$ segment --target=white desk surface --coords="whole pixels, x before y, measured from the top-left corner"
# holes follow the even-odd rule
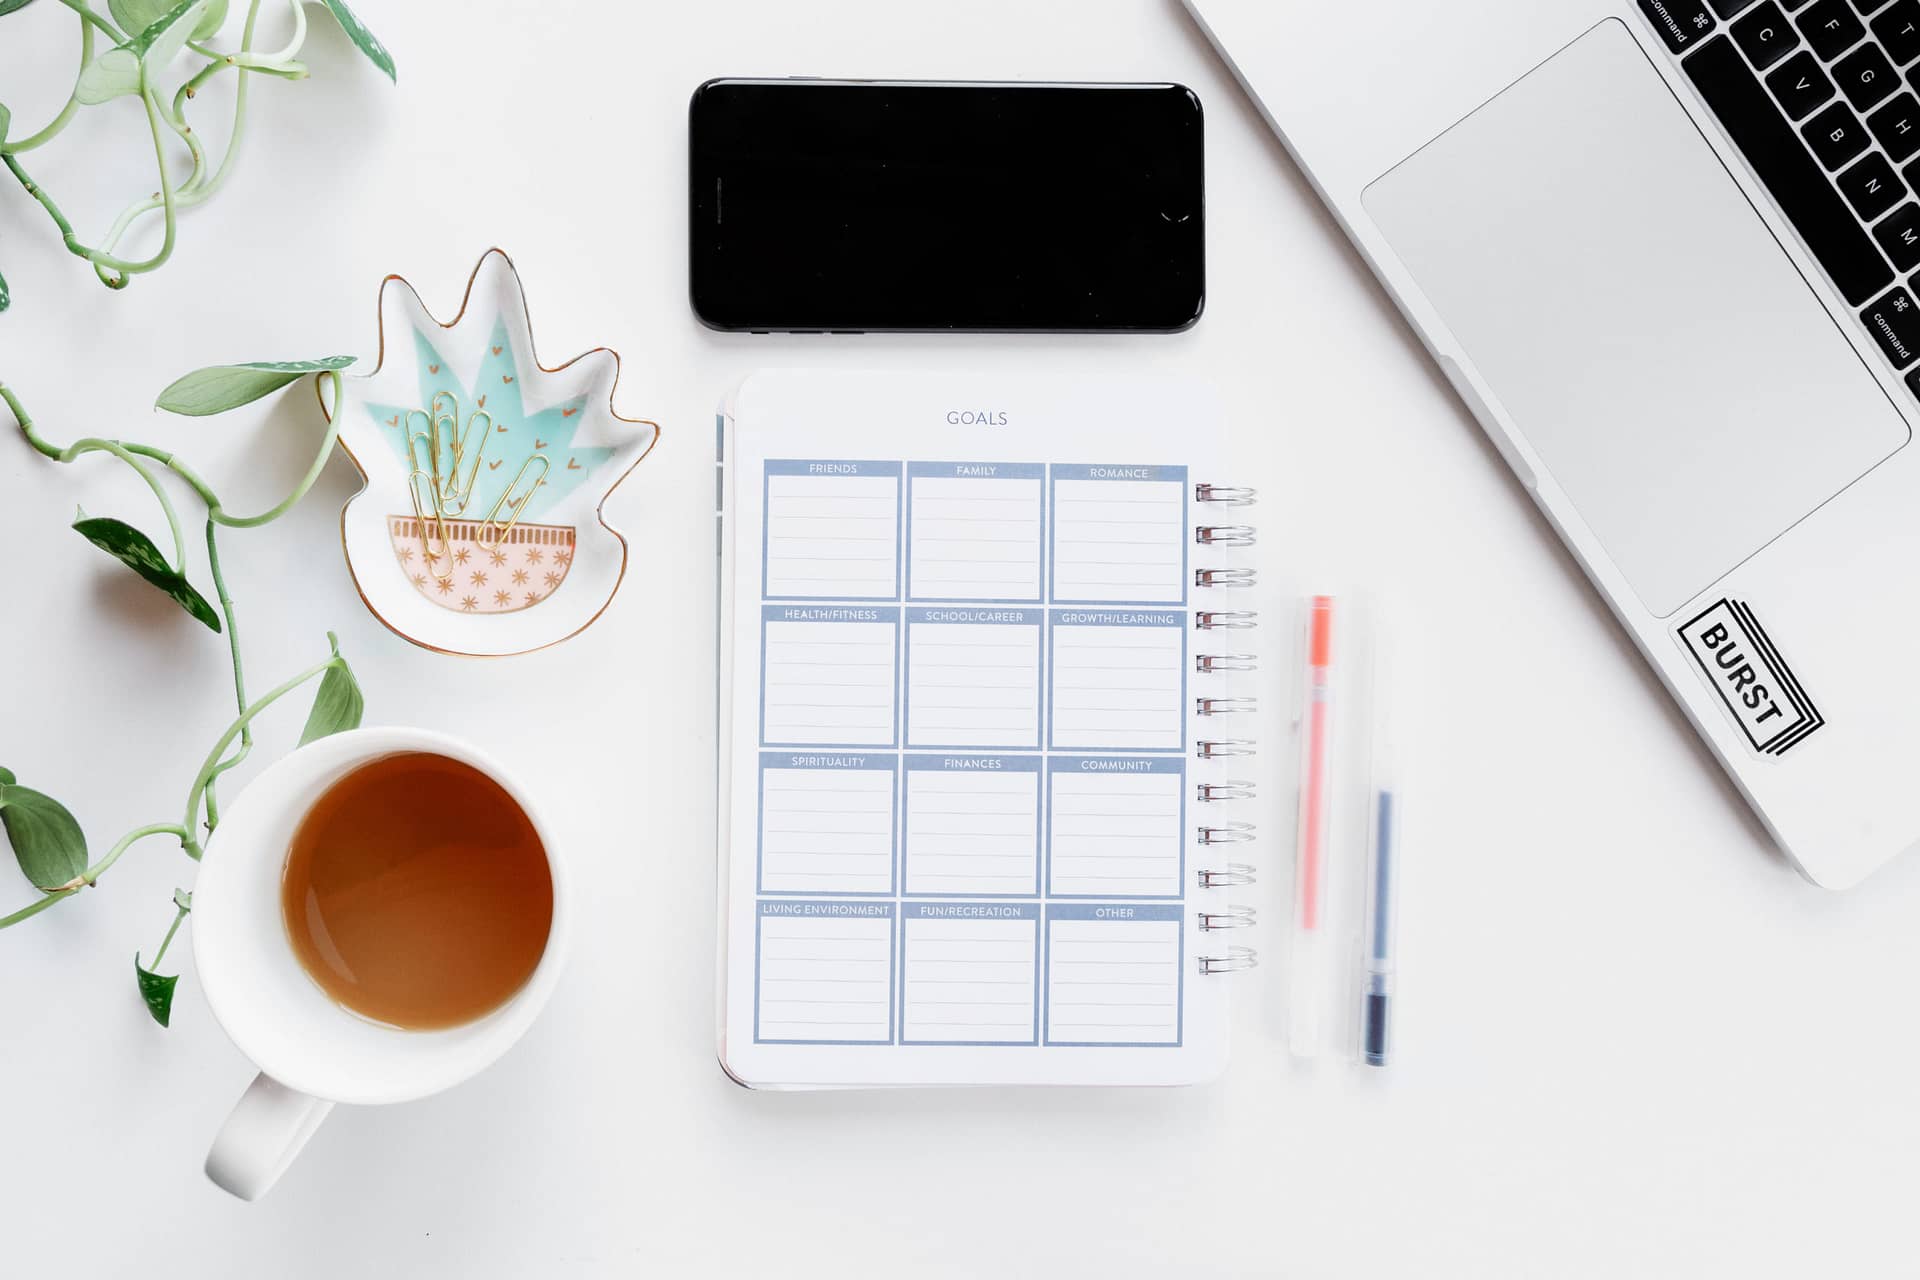
[[[282,494],[319,424],[304,395],[268,412],[192,421],[147,412],[160,386],[212,361],[373,353],[378,280],[400,271],[445,315],[489,244],[515,254],[549,361],[604,342],[625,357],[617,407],[664,423],[663,442],[607,507],[639,552],[604,620],[556,651],[490,665],[441,659],[396,639],[362,608],[339,556],[336,515],[356,476],[339,458],[294,517],[224,543],[255,686],[310,662],[336,628],[367,692],[370,720],[435,726],[472,738],[519,769],[555,809],[581,893],[572,968],[542,1022],[496,1069],[441,1097],[392,1109],[340,1109],[268,1200],[242,1206],[201,1178],[205,1146],[252,1071],[210,1020],[186,948],[172,1031],[155,1028],[135,1000],[130,955],[154,946],[193,867],[161,842],[134,850],[97,890],[0,937],[0,1271],[24,1276],[1035,1275],[1841,1275],[1909,1267],[1917,1028],[1905,985],[1920,967],[1920,862],[1897,863],[1846,897],[1809,887],[1779,858],[1174,0],[505,5],[361,5],[401,67],[397,91],[366,67],[315,7],[309,84],[257,83],[254,130],[229,190],[185,219],[175,261],[118,296],[98,287],[11,182],[0,184],[0,260],[16,302],[0,322],[0,368],[53,438],[120,433],[182,449],[238,508]],[[1139,366],[1206,373],[1221,385],[1260,505],[1270,611],[1302,580],[1364,583],[1399,597],[1422,680],[1405,709],[1405,782],[1417,788],[1405,852],[1399,1062],[1385,1074],[1331,1061],[1291,1068],[1281,1039],[1279,963],[1243,982],[1230,1076],[1195,1090],[749,1094],[725,1080],[713,1055],[712,409],[731,379],[769,364],[1080,371]],[[1201,324],[1180,337],[747,337],[706,332],[685,304],[685,102],[703,78],[797,73],[902,78],[1181,80],[1206,106],[1211,299]],[[152,524],[146,494],[110,460],[57,469],[0,433],[0,530],[6,551],[0,763],[71,804],[96,842],[177,809],[195,760],[230,717],[225,645],[64,529],[75,505]],[[0,20],[0,97],[35,126],[67,87],[72,20],[50,1]],[[148,184],[138,114],[123,101],[76,133],[126,141],[121,178],[95,189],[71,150],[36,167],[90,229]],[[1271,840],[1260,900],[1277,904],[1289,849]],[[271,724],[258,759],[292,743],[301,712]],[[27,890],[0,867],[8,907]]]

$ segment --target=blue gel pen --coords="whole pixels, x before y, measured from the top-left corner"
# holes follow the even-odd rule
[[[1365,973],[1363,988],[1362,1037],[1364,1060],[1371,1066],[1385,1066],[1389,1056],[1390,1007],[1394,985],[1393,933],[1394,915],[1395,795],[1384,778],[1376,781],[1371,857],[1368,865]]]
[[[1364,1062],[1375,1067],[1387,1065],[1390,1051],[1390,1015],[1395,983],[1394,939],[1396,914],[1398,813],[1390,725],[1391,692],[1388,686],[1389,667],[1383,635],[1376,634],[1374,647],[1372,777],[1374,807],[1366,879],[1364,945],[1364,972],[1362,980],[1361,1045]]]

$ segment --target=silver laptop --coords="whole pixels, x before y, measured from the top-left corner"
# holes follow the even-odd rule
[[[1920,451],[1910,447],[1920,388],[1920,0],[1368,0],[1185,0],[1191,11],[1783,849],[1815,883],[1844,888],[1920,838],[1920,684],[1908,675],[1920,627]]]

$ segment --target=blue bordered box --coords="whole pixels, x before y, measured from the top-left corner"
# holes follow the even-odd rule
[[[968,462],[910,462],[907,469],[906,522],[907,599],[912,600],[947,600],[989,603],[1040,603],[1044,599],[1046,550],[1044,463]],[[1032,501],[1013,495],[962,498],[985,509],[958,519],[921,511],[920,503],[945,500],[927,497],[920,481],[1031,481]],[[953,565],[939,582],[928,581],[929,574],[915,572],[924,551],[927,562]],[[1031,567],[1032,590],[1011,589],[1014,566]],[[1001,495],[1015,486],[983,483],[978,487]]]
[[[763,894],[833,897],[891,896],[895,890],[898,840],[897,755],[827,751],[765,751],[759,757],[758,829],[756,833],[756,892]],[[769,872],[769,836],[774,847]]]
[[[1046,719],[1049,751],[1179,752],[1185,750],[1187,723],[1187,611],[1177,609],[1056,609],[1049,610]],[[1061,658],[1062,637],[1077,628],[1151,629],[1168,643],[1153,645],[1156,652],[1149,666],[1129,666],[1140,659],[1116,645],[1111,655],[1093,654],[1103,661],[1087,662],[1071,655],[1064,664]],[[1147,707],[1137,717],[1125,714],[1132,709],[1114,704],[1130,700]],[[1140,727],[1151,721],[1160,726],[1150,730]],[[1087,707],[1062,705],[1085,700]]]
[[[902,904],[899,1004],[896,1015],[900,1043],[978,1046],[1033,1046],[1039,1042],[1041,1007],[1040,904],[1036,902],[910,902]],[[914,924],[927,921],[1026,922],[1028,938],[929,939]],[[934,987],[924,1007],[937,1009],[945,1023],[937,1023],[930,1017],[918,1021],[922,1035],[912,1036],[914,993],[919,985]],[[1013,998],[1023,991],[1029,1005],[1022,1016]],[[947,1034],[925,1034],[933,1024],[951,1027]],[[916,965],[933,971],[928,977],[916,978]],[[940,958],[928,958],[936,946],[943,950]]]
[[[1184,896],[1187,841],[1185,759],[1178,756],[1055,755],[1048,757],[1046,808],[1046,893],[1049,898],[1110,900],[1179,899]],[[1062,777],[1148,777],[1171,784],[1162,788],[1172,807],[1173,829],[1165,838],[1172,851],[1165,871],[1156,870],[1151,878],[1165,889],[1158,891],[1118,891],[1111,886],[1124,881],[1119,875],[1105,878],[1105,887],[1098,891],[1075,892],[1064,886],[1058,867],[1056,848],[1061,817],[1058,780]],[[1115,844],[1114,860],[1145,859],[1148,840],[1140,833],[1120,829],[1138,822],[1140,813],[1114,813],[1104,820],[1115,829],[1113,836],[1100,835]]]
[[[1048,497],[1050,537],[1048,580],[1053,604],[1184,606],[1188,593],[1190,524],[1186,466],[1051,464]],[[1110,496],[1095,496],[1082,485],[1115,486]],[[1148,562],[1164,568],[1165,572],[1144,573]],[[1061,485],[1075,486],[1063,500]]]
[[[1117,1048],[1180,1047],[1184,1030],[1184,908],[1181,904],[1049,903],[1045,909],[1045,936],[1043,941],[1044,1045]],[[1101,959],[1098,969],[1062,955],[1072,944],[1057,944],[1057,925],[1084,922],[1121,925],[1158,924],[1166,938],[1138,944],[1116,941],[1116,945],[1133,947],[1155,958],[1136,964]],[[1143,1039],[1127,1030],[1128,1025],[1148,1026],[1138,1015],[1139,1009],[1170,1009],[1170,1034]],[[1057,999],[1056,969],[1100,973],[1101,980],[1085,983],[1076,978],[1075,1002]],[[1081,1009],[1068,1019],[1057,1016],[1062,1007]],[[1082,1034],[1056,1035],[1059,1027],[1069,1027]],[[1110,993],[1099,989],[1102,980],[1113,988]],[[1171,996],[1171,1003],[1161,1003],[1164,995]],[[1102,1036],[1085,1034],[1097,1028]]]
[[[760,703],[761,746],[768,747],[818,747],[822,749],[885,749],[897,746],[899,730],[895,699],[900,640],[898,606],[762,604]],[[796,635],[785,630],[785,623],[823,627],[819,635]],[[780,651],[774,651],[774,627],[781,626]],[[770,708],[780,714],[770,725]]]
[[[902,463],[898,461],[769,459],[763,468],[762,597],[772,599],[823,599],[898,600],[901,579]],[[786,494],[810,504],[807,510],[774,514],[775,477],[844,480],[892,481],[891,487],[875,484],[873,496]],[[780,575],[790,582],[807,581],[808,590],[776,590],[775,563],[793,566]],[[817,557],[819,579],[801,579],[799,564]],[[776,521],[788,532],[777,549],[774,532]]]
[[[894,987],[898,955],[895,902],[762,899],[755,904],[754,1039],[757,1044],[893,1044]],[[787,1034],[767,1035],[768,1027],[783,1029]]]
[[[904,756],[901,880],[904,896],[990,898],[1039,897],[1041,871],[1040,846],[1046,799],[1042,792],[1041,756],[998,754],[911,754]],[[998,873],[1016,866],[1011,853],[979,853],[967,845],[1012,846],[1012,828],[1020,823],[1023,815],[1008,812],[1029,799],[1033,809],[1032,827],[1020,832],[1029,861],[1016,888],[1013,875]],[[978,779],[981,785],[962,789],[967,802],[940,807],[959,810],[951,815],[926,813],[928,803],[941,797],[940,789],[915,790],[915,778],[937,775],[946,779]],[[973,818],[982,831],[915,835],[916,804],[921,817]],[[995,873],[969,880],[958,868],[969,860],[992,860]],[[954,849],[933,850],[936,842],[954,841]],[[930,866],[938,866],[940,871],[920,870]],[[993,891],[981,888],[995,883]]]
[[[904,706],[902,718],[906,746],[911,749],[1020,751],[1040,749],[1046,701],[1042,667],[1046,609],[1038,607],[981,606],[906,607]],[[945,627],[957,628],[948,639],[933,639]],[[921,713],[919,736],[915,737],[915,706]],[[935,660],[935,645],[945,656]]]

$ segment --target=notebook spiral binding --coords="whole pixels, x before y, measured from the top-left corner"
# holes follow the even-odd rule
[[[1244,946],[1230,946],[1225,949],[1226,954],[1219,956],[1204,956],[1200,958],[1199,969],[1204,976],[1224,972],[1245,971],[1257,967],[1258,955],[1255,949]]]
[[[1257,699],[1223,692],[1206,679],[1257,671],[1257,657],[1244,653],[1201,653],[1194,658],[1194,670],[1201,678],[1192,703],[1197,717],[1256,714]],[[1210,811],[1193,833],[1201,849],[1246,845],[1257,838],[1254,822],[1216,819]],[[1229,903],[1207,905],[1197,912],[1197,927],[1202,934],[1252,927],[1257,913],[1252,906]],[[1196,545],[1214,549],[1254,547],[1258,531],[1249,524],[1199,524],[1193,532]],[[1248,863],[1231,861],[1196,869],[1198,887],[1210,891],[1255,884],[1256,869]],[[1196,588],[1244,589],[1256,585],[1257,573],[1251,566],[1200,566],[1192,572]],[[1257,966],[1257,951],[1235,944],[1198,957],[1199,972],[1204,975],[1248,970]],[[1238,779],[1196,781],[1195,800],[1208,805],[1254,799],[1255,783]],[[1195,617],[1196,629],[1205,632],[1245,630],[1258,626],[1258,614],[1251,610],[1200,610]],[[1197,740],[1194,755],[1203,762],[1255,755],[1256,743],[1248,738],[1221,736]],[[1196,484],[1192,493],[1196,502],[1228,507],[1248,507],[1256,502],[1254,488]]]

